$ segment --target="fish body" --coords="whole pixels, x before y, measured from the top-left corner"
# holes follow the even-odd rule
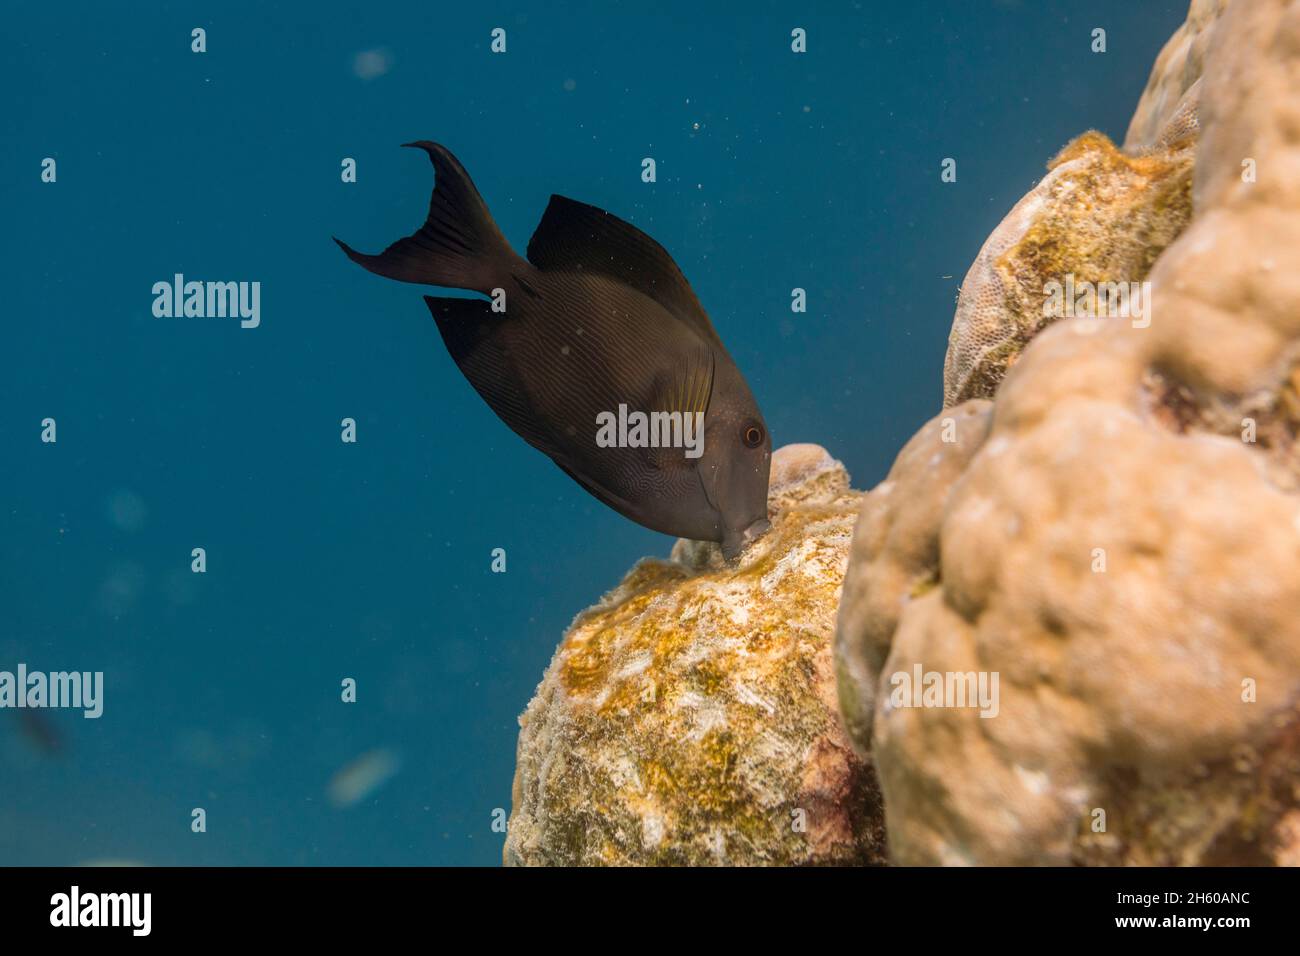
[[[338,242],[349,257],[371,271],[396,280],[478,291],[493,299],[425,297],[448,351],[471,385],[512,431],[544,453],[595,497],[637,523],[669,535],[720,542],[728,558],[768,528],[766,505],[771,446],[765,423],[747,384],[680,270],[662,247],[635,227],[593,206],[554,195],[522,258],[505,241],[464,168],[447,149],[431,142],[418,142],[435,166],[435,188],[424,228],[371,257]]]

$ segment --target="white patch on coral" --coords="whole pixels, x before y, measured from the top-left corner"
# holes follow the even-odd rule
[[[712,831],[710,843],[710,849],[717,863],[720,865],[726,864],[726,846],[724,832],[720,829],[716,829]]]
[[[993,438],[984,445],[982,449],[982,453],[991,457],[997,457],[1006,451],[1010,444],[1010,440],[1004,435],[1000,435]]]
[[[805,539],[795,548],[790,550],[777,561],[773,568],[760,579],[760,588],[765,596],[771,596],[772,592],[781,581],[789,574],[803,571],[808,559],[817,551],[817,545],[813,539]]]
[[[733,687],[736,698],[742,702],[763,709],[769,714],[776,714],[776,708],[772,703],[758,694],[740,681],[733,681]]]
[[[949,521],[959,521],[965,524],[975,524],[985,519],[994,508],[994,504],[991,499],[985,496],[976,497],[972,496],[972,500],[964,505]]]
[[[943,866],[974,866],[976,862],[968,852],[952,846],[946,843],[941,843],[937,849],[939,864]]]
[[[640,792],[644,789],[634,762],[625,755],[620,755],[607,770],[610,778],[616,787]]]
[[[653,664],[653,654],[648,650],[634,655],[615,675],[617,680],[626,680],[634,677],[646,671]]]
[[[674,670],[688,670],[695,665],[713,657],[714,648],[709,641],[701,640],[690,644],[677,659]]]
[[[662,841],[665,833],[665,827],[663,819],[659,815],[649,814],[642,819],[642,844],[645,849],[650,850],[657,848]]]
[[[767,760],[784,762],[796,756],[798,749],[794,743],[770,729],[764,729],[756,740],[755,753],[758,757],[766,758]]]
[[[1013,767],[1017,777],[1021,783],[1028,791],[1036,796],[1041,796],[1050,789],[1050,779],[1046,774],[1039,771],[1032,771],[1018,764]]]
[[[692,722],[690,731],[686,736],[689,741],[696,742],[703,739],[711,731],[725,729],[729,723],[725,708],[721,703],[714,700],[706,700],[696,713]]]
[[[678,709],[696,709],[702,706],[705,702],[705,698],[696,691],[684,691],[677,696],[676,703]]]

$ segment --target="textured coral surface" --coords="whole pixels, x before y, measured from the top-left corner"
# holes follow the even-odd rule
[[[851,491],[843,467],[818,446],[798,445],[775,452],[769,506],[774,528],[729,566],[713,544],[681,541],[668,561],[645,559],[616,588],[572,623],[521,722],[514,800],[504,856],[507,864],[861,864],[884,862],[883,817],[870,767],[854,753],[836,712],[830,644],[851,533],[862,494]]]
[[[1130,123],[1124,143],[1125,149],[1135,151],[1155,144],[1202,75],[1205,53],[1220,15],[1227,6],[1228,0],[1192,0],[1186,21],[1167,42],[1157,58],[1144,91]]]
[[[1200,86],[1204,56],[1227,0],[1193,0],[1187,21],[1168,42],[1157,59],[1121,151],[1105,136],[1092,130],[1073,140],[1048,165],[1049,174],[1014,207],[989,237],[963,281],[951,330],[944,372],[944,406],[952,406],[972,398],[992,398],[1006,373],[1032,338],[1060,317],[1045,314],[1045,285],[1064,282],[1068,274],[1075,282],[1102,283],[1145,281],[1155,260],[1186,226],[1192,215],[1192,171],[1199,128]],[[1114,318],[1103,306],[1097,315]]]
[[[963,281],[945,360],[944,405],[951,406],[971,398],[991,397],[1030,339],[1057,319],[1044,314],[1045,288],[1050,282],[1126,283],[1143,281],[1160,252],[1182,232],[1192,214],[1191,189],[1195,136],[1195,112],[1177,113],[1163,144],[1134,156],[1119,151],[1104,134],[1089,131],[1072,142],[1049,164],[1049,174],[1018,203],[988,239]]]
[[[1152,267],[1152,324],[1064,319],[1032,340],[989,403],[971,402],[947,410],[906,446],[888,480],[868,495],[856,532],[836,637],[837,666],[847,725],[861,747],[871,747],[884,793],[891,858],[904,864],[1013,863],[1295,864],[1300,858],[1300,472],[1295,453],[1300,346],[1300,1],[1252,0],[1230,4],[1207,33],[1212,4],[1193,3],[1193,24],[1161,58],[1129,137],[1140,140],[1159,124],[1167,103],[1195,83],[1203,53],[1192,223]],[[991,719],[968,707],[895,707],[889,681],[920,663],[926,671],[998,673],[1001,708]]]

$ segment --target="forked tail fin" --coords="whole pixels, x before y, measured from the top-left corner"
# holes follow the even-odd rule
[[[463,166],[445,147],[428,140],[402,145],[421,148],[429,155],[435,169],[435,185],[426,222],[416,233],[395,242],[377,256],[357,252],[336,238],[336,242],[352,260],[373,273],[401,281],[490,293],[492,289],[502,285],[517,257],[494,222],[486,205]]]

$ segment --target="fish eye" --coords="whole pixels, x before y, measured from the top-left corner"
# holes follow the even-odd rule
[[[747,427],[743,433],[743,440],[745,445],[750,448],[755,448],[762,444],[764,437],[764,432],[762,427],[756,424],[752,424]]]

